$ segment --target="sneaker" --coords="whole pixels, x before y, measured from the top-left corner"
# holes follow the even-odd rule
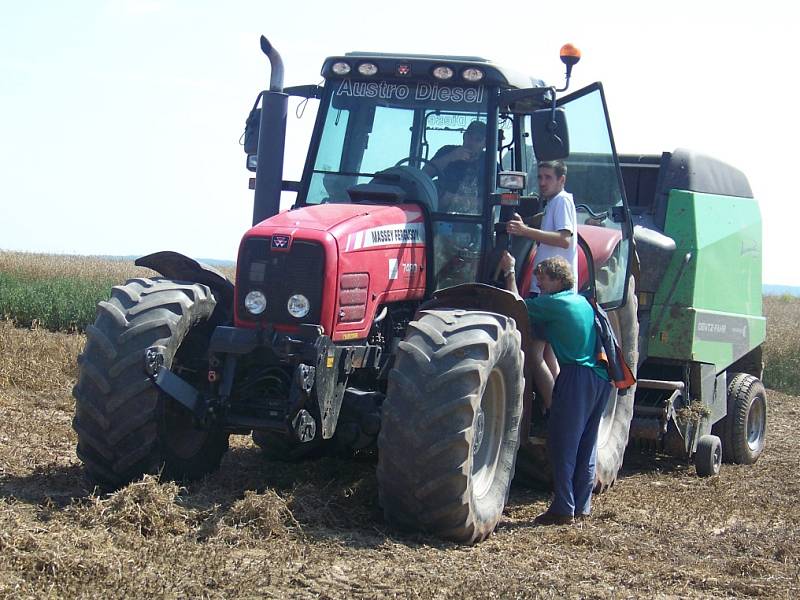
[[[567,525],[572,524],[574,521],[573,515],[553,513],[548,510],[535,518],[533,522],[533,526]]]

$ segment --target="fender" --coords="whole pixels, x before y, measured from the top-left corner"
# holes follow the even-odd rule
[[[533,340],[527,308],[523,300],[509,291],[485,284],[475,283],[468,283],[436,291],[431,299],[418,306],[418,312],[426,309],[445,308],[479,310],[500,314],[513,319],[521,335],[521,347],[524,353],[524,378],[523,419],[521,425],[524,439],[527,435],[531,419],[533,380],[531,368],[533,355],[530,349]]]
[[[161,251],[138,258],[134,265],[149,268],[169,279],[189,281],[206,285],[214,291],[227,309],[231,309],[233,305],[234,291],[234,285],[228,278],[215,268],[173,251]]]

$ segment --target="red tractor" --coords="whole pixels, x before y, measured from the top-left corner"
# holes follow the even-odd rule
[[[529,217],[540,210],[535,178],[537,161],[570,157],[570,182],[592,188],[578,206],[581,240],[580,289],[609,310],[632,367],[637,364],[636,298],[632,288],[633,230],[601,85],[597,83],[561,98],[556,89],[477,57],[353,53],[324,60],[324,84],[283,89],[281,57],[263,37],[262,48],[271,61],[270,88],[260,94],[248,119],[244,143],[255,188],[253,227],[244,234],[239,250],[235,285],[211,268],[174,252],[160,252],[137,260],[164,277],[132,280],[114,289],[110,301],[100,303],[80,364],[80,378],[75,388],[77,452],[92,480],[113,488],[160,468],[170,477],[195,479],[218,468],[231,434],[249,434],[272,458],[297,459],[335,446],[356,451],[377,448],[380,502],[390,523],[466,543],[483,540],[498,524],[515,473],[542,480],[548,472],[540,428],[542,416],[524,358],[530,335],[526,306],[495,282],[500,253],[507,248],[517,257],[519,289],[529,289],[534,249],[528,241],[509,237],[503,225],[515,211]],[[633,407],[633,390],[612,397],[600,428],[598,485],[605,488],[615,480],[626,445]],[[440,148],[458,144],[474,121],[482,122],[481,156],[471,190],[445,191],[431,159]],[[302,180],[282,181],[288,96],[320,102]],[[279,213],[281,191],[297,193],[292,209]],[[564,47],[567,78],[578,56],[572,47]],[[471,192],[478,202],[453,201]]]

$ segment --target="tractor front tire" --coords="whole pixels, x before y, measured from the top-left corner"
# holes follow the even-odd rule
[[[96,322],[87,328],[87,346],[78,358],[79,378],[72,392],[77,402],[73,425],[78,437],[77,452],[91,480],[107,488],[117,488],[148,473],[162,472],[167,477],[178,479],[196,479],[216,469],[228,447],[228,435],[217,429],[200,429],[195,426],[191,413],[156,387],[145,370],[145,352],[151,346],[160,346],[164,356],[164,365],[193,385],[200,386],[206,379],[205,359],[217,305],[211,290],[205,285],[161,279],[132,279],[123,286],[113,287],[111,300],[98,303]]]
[[[382,408],[382,425],[378,440],[379,454],[377,472],[380,499],[387,521],[403,529],[420,530],[460,543],[471,544],[485,539],[495,528],[501,517],[514,473],[522,411],[524,357],[521,350],[521,337],[513,319],[489,312],[441,309],[424,311],[409,325],[406,339],[399,344],[396,361],[389,378],[387,395]]]

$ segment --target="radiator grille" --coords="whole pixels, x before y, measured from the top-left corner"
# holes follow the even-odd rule
[[[239,314],[242,319],[252,321],[265,321],[277,324],[286,324],[319,323],[322,298],[322,291],[324,271],[324,251],[321,245],[315,243],[296,240],[292,243],[288,251],[282,248],[271,248],[271,237],[247,239],[240,256],[237,271],[237,287],[239,291]],[[261,290],[267,298],[267,307],[264,313],[256,317],[249,314],[244,307],[244,298],[248,292],[254,290]],[[290,315],[287,310],[287,302],[293,294],[302,294],[308,298],[311,308],[308,315],[299,319]]]

